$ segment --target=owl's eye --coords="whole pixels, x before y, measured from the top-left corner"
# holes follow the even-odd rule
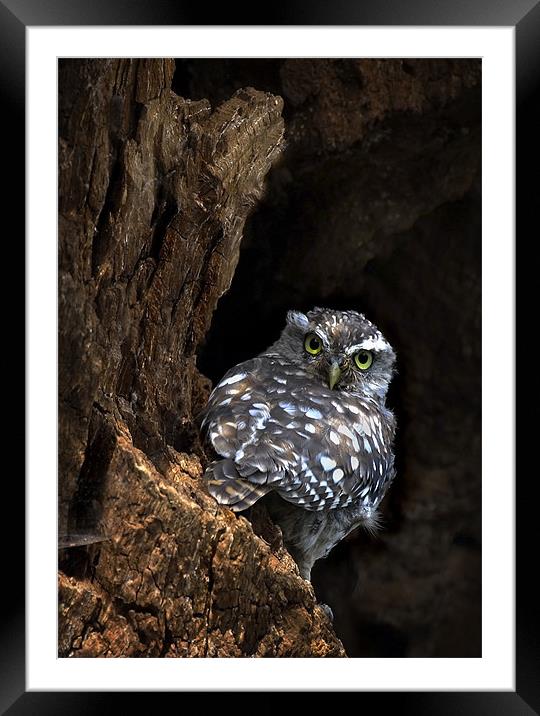
[[[372,365],[373,359],[371,352],[365,350],[361,350],[355,354],[354,359],[357,367],[363,370],[367,370]]]
[[[315,333],[311,333],[306,335],[304,343],[304,347],[307,352],[312,355],[316,355],[320,353],[322,349],[322,341]]]

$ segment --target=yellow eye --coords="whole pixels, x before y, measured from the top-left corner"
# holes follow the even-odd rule
[[[306,335],[304,343],[304,347],[307,352],[312,355],[316,355],[320,353],[322,349],[322,341],[315,333],[311,333]]]
[[[363,370],[367,370],[372,365],[373,359],[371,352],[364,350],[360,350],[354,357],[357,367]]]

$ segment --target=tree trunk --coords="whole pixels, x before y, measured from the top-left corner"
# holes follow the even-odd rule
[[[193,420],[208,394],[209,382],[196,370],[195,357],[208,329],[217,301],[230,285],[237,263],[245,220],[262,194],[264,177],[280,153],[284,129],[280,96],[243,88],[213,111],[207,101],[186,101],[172,92],[173,60],[70,60],[59,63],[59,474],[60,589],[59,656],[345,656],[343,648],[307,582],[300,578],[274,527],[267,524],[257,536],[248,520],[218,506],[207,494],[201,479],[204,457]]]

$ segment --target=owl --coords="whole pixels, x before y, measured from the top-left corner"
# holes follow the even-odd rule
[[[201,418],[201,431],[218,458],[208,465],[205,476],[209,492],[220,503],[237,512],[244,511],[265,495],[270,514],[282,530],[284,543],[296,562],[303,578],[310,580],[312,566],[357,526],[376,527],[378,507],[394,476],[394,415],[385,405],[387,391],[394,372],[395,352],[380,331],[362,313],[315,308],[306,314],[296,311],[288,311],[286,325],[277,341],[261,354],[230,369],[212,392]]]

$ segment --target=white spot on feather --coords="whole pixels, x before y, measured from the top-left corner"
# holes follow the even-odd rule
[[[344,476],[344,471],[340,468],[339,468],[333,471],[332,478],[335,483],[339,482]]]
[[[350,429],[344,425],[340,425],[337,431],[353,440],[354,436]]]
[[[245,378],[247,374],[244,371],[243,373],[239,373],[229,377],[223,380],[218,384],[222,386],[233,384]]]
[[[342,434],[348,437],[352,442],[354,450],[359,451],[360,447],[356,435],[348,428],[344,425],[340,425],[337,430]]]
[[[321,419],[322,417],[322,413],[314,408],[310,408],[306,413],[306,417],[308,417],[314,419]]]
[[[331,441],[336,445],[339,445],[340,443],[340,439],[336,432],[332,431],[331,430],[329,436]]]
[[[256,419],[255,428],[261,430],[265,428],[269,416],[269,412],[266,406],[265,406],[264,410],[260,408],[253,408],[248,411],[249,415]]]
[[[296,406],[288,402],[284,401],[280,401],[278,404],[280,408],[281,408],[290,415],[292,416],[296,415],[298,411]]]
[[[327,471],[331,470],[336,467],[336,462],[332,459],[328,457],[323,455],[320,459],[320,462],[324,470]]]
[[[367,421],[363,423],[359,422],[354,424],[354,428],[356,432],[360,435],[366,435],[370,436],[371,434],[371,429],[368,421]]]
[[[379,333],[378,335],[372,336],[366,339],[361,343],[360,348],[366,350],[373,350],[380,351],[389,350],[390,347],[386,340]]]

